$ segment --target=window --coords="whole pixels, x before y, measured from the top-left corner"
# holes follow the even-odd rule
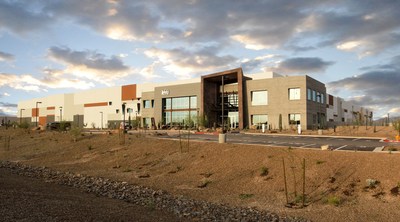
[[[143,103],[143,108],[151,108],[151,101],[149,100],[144,100]]]
[[[321,95],[318,91],[316,97],[318,104],[321,100]]]
[[[116,109],[116,113],[118,114],[119,113],[119,109]]]
[[[299,100],[300,98],[300,88],[290,88],[289,91],[289,100]]]
[[[260,105],[268,105],[268,91],[252,91],[251,94],[251,105],[255,106]]]
[[[195,122],[196,122],[197,110],[197,97],[195,96],[190,96],[186,97],[182,97],[164,98],[162,100],[162,105],[163,109],[162,113],[163,119],[163,124],[174,123],[184,123],[184,121],[188,121],[190,118],[190,121]]]
[[[175,98],[172,98],[172,108],[175,109],[189,109],[189,97],[179,97]]]
[[[109,105],[112,105],[112,103],[113,102],[109,101]]]
[[[166,98],[162,100],[163,104],[163,108],[164,110],[169,109],[171,109],[171,98]]]
[[[312,100],[315,101],[316,101],[316,91],[314,90],[312,90]]]
[[[265,123],[269,122],[268,121],[268,115],[261,114],[259,115],[251,115],[251,124],[253,125],[257,125]]]
[[[307,98],[308,100],[312,100],[312,90],[308,88],[307,91]]]
[[[325,97],[323,93],[319,94],[321,95],[321,103],[324,104],[325,102]]]
[[[192,96],[191,98],[190,96],[190,108],[193,109],[197,108],[197,97],[196,96]]]
[[[289,124],[292,125],[300,124],[300,114],[289,114]]]
[[[151,100],[151,108],[154,108],[154,100]]]

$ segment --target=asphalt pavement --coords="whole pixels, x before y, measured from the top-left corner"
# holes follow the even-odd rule
[[[227,133],[226,137],[227,139],[227,143],[244,144],[254,144],[268,146],[280,146],[296,148],[321,149],[322,146],[328,146],[330,150],[340,151],[338,150],[357,151],[381,151],[387,144],[382,139],[378,138],[347,137],[327,136],[294,135],[259,134],[236,133]],[[218,135],[208,134],[190,134],[190,138],[193,140],[218,142]],[[174,139],[179,139],[179,134],[169,133],[165,135],[159,135],[159,137]],[[187,138],[187,134],[181,134],[181,137]]]

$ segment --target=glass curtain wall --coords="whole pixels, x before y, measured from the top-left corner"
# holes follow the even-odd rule
[[[187,97],[182,97],[164,98],[162,99],[163,109],[162,113],[163,119],[163,124],[167,125],[170,124],[178,125],[189,124],[197,124],[197,114],[198,116],[197,107],[197,96],[189,96]]]

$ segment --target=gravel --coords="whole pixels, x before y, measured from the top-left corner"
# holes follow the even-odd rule
[[[252,208],[233,207],[222,204],[217,204],[199,200],[189,199],[182,196],[176,196],[162,190],[155,190],[142,186],[134,185],[121,181],[113,181],[109,179],[100,177],[95,177],[69,172],[64,172],[56,171],[46,167],[38,167],[26,165],[19,163],[5,161],[0,163],[0,167],[9,169],[16,174],[41,179],[47,182],[74,187],[99,196],[105,196],[110,198],[122,200],[136,205],[149,207],[155,209],[162,209],[172,213],[183,219],[206,221],[271,221],[275,222],[292,221],[309,221],[301,218],[288,217],[280,216],[274,213],[259,210]]]

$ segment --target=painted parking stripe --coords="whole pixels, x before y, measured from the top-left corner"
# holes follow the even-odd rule
[[[360,138],[355,138],[357,139],[353,139],[352,141],[356,141],[362,139]]]
[[[303,148],[308,147],[316,145],[317,144],[310,144],[301,146],[299,147]]]
[[[342,146],[341,146],[335,149],[335,150],[339,150],[348,146],[349,145],[344,145]]]
[[[384,147],[385,146],[380,146],[382,147],[377,147],[372,151],[374,152],[378,152],[383,151]]]

